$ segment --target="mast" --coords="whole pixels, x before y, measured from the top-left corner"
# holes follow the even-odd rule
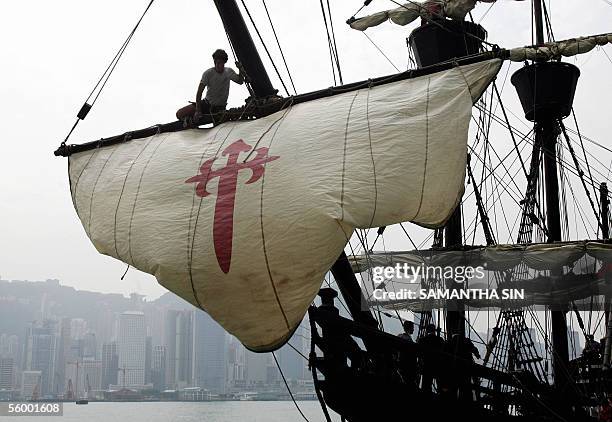
[[[459,58],[476,54],[482,49],[482,40],[486,38],[486,32],[482,26],[469,21],[461,22],[446,19],[427,23],[413,30],[408,39],[408,44],[414,54],[418,69],[449,61],[455,61]],[[446,329],[447,339],[451,339],[455,333],[465,338],[465,304],[460,300],[450,300],[446,315]],[[461,205],[458,203],[457,207],[444,228],[444,241],[446,247],[460,247],[463,241]],[[462,288],[455,282],[452,286],[446,286],[452,289]]]
[[[238,59],[241,63],[250,79],[250,83],[256,97],[261,98],[276,95],[277,91],[274,89],[241,13],[235,0],[214,0],[214,1],[228,37]]]
[[[546,203],[546,217],[548,232],[548,242],[562,241],[559,208],[559,189],[557,173],[557,161],[556,152],[558,129],[557,121],[545,119],[536,123],[536,137],[540,137],[544,152],[545,195]],[[551,309],[551,323],[553,352],[553,370],[555,386],[562,389],[567,385],[567,366],[569,361],[566,310]],[[551,275],[560,275],[560,269],[551,270]]]
[[[536,37],[536,45],[541,45],[544,43],[543,24],[543,20],[542,5],[541,0],[533,0],[533,6],[535,23]]]
[[[602,226],[602,239],[606,240],[609,239],[609,202],[608,195],[609,191],[605,182],[602,182],[599,189],[600,193],[601,214],[600,218]],[[605,313],[606,329],[605,345],[604,350],[603,363],[604,367],[609,367],[612,345],[612,330],[611,307],[609,298],[606,298],[604,306]]]
[[[556,150],[557,138],[559,131],[558,124],[555,118],[545,116],[544,118],[536,118],[536,126],[535,137],[542,141],[538,143],[543,146],[544,156],[546,217],[548,232],[548,242],[562,241],[559,206],[559,188],[557,172],[557,159]],[[553,370],[555,386],[561,390],[565,389],[568,379],[567,371],[569,361],[566,310],[551,309],[551,324],[553,351]],[[542,0],[533,0],[536,32],[536,45],[544,44],[543,25]],[[554,275],[560,270],[554,270],[550,272]]]
[[[450,340],[455,333],[465,338],[465,307],[463,301],[459,300],[454,300],[449,303],[449,308],[446,315],[446,327],[447,339]],[[458,204],[450,219],[445,227],[445,247],[457,247],[462,245],[462,221],[461,204]],[[455,282],[451,289],[458,289],[457,285]]]

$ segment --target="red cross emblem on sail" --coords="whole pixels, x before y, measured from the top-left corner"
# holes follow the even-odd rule
[[[234,209],[238,179],[238,175],[241,170],[251,170],[252,174],[245,184],[251,184],[257,181],[263,176],[265,169],[265,163],[278,159],[280,156],[268,156],[268,147],[262,147],[255,149],[256,155],[251,159],[247,159],[242,162],[238,162],[239,154],[251,151],[252,147],[241,139],[232,143],[222,152],[222,156],[228,156],[226,166],[213,170],[212,166],[217,157],[205,161],[201,166],[199,175],[187,179],[184,183],[196,183],[196,194],[203,198],[210,195],[207,189],[208,182],[218,177],[217,199],[215,206],[213,225],[213,241],[217,260],[222,271],[227,274],[230,269],[232,250]]]

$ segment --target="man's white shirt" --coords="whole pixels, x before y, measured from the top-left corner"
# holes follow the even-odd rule
[[[220,73],[216,71],[214,67],[205,70],[202,76],[201,83],[206,86],[207,90],[205,98],[211,105],[216,106],[224,107],[226,106],[229,93],[230,80],[242,85],[242,81],[238,74],[232,69],[227,67]]]

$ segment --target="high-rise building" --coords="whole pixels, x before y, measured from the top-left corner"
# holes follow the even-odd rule
[[[206,313],[200,310],[194,310],[193,339],[193,377],[195,386],[205,388],[215,393],[225,393],[227,387],[226,370],[228,358],[226,334],[223,328],[218,324]]]
[[[166,377],[166,383],[169,387],[178,388],[186,387],[192,385],[193,343],[193,337],[192,322],[193,312],[184,310],[180,311],[176,310],[168,310],[166,315],[165,334],[165,342],[167,356]]]
[[[147,307],[144,311],[147,325],[150,330],[151,331],[147,333],[152,337],[152,345],[165,345],[165,338],[164,334],[165,326],[165,319],[167,315],[166,311],[167,310],[159,307]]]
[[[56,358],[57,338],[54,333],[55,329],[51,322],[45,321],[42,327],[32,324],[27,330],[26,334],[25,357],[25,362],[24,369],[27,371],[41,371],[41,378],[39,388],[39,394],[41,397],[58,391],[59,386],[55,384],[56,380],[55,371]]]
[[[281,381],[281,377],[276,362],[271,355],[267,355],[266,368],[266,384],[271,386],[274,385],[278,385]]]
[[[128,386],[143,386],[145,383],[145,359],[146,337],[146,330],[144,313],[136,311],[129,311],[121,314],[119,320],[119,334],[118,343],[119,353],[118,384]]]
[[[0,337],[0,357],[8,357],[12,358],[17,362],[18,357],[20,353],[19,348],[19,339],[17,335],[12,335],[2,334]]]
[[[230,337],[227,346],[228,351],[226,373],[227,387],[235,391],[244,391],[247,384],[246,381],[246,348],[234,337]]]
[[[82,342],[82,357],[85,359],[90,359],[97,360],[97,341],[95,332],[88,331],[83,337]]]
[[[58,386],[58,392],[62,392],[66,391],[66,376],[65,372],[67,363],[69,358],[71,343],[70,333],[71,333],[71,318],[63,318],[60,322],[57,344],[56,363],[55,377],[56,377],[54,384]]]
[[[118,361],[119,357],[118,352],[118,346],[116,342],[102,344],[102,374],[101,389],[108,389],[110,385],[118,385],[118,373],[119,365]]]
[[[15,364],[14,359],[9,357],[3,358],[0,357],[0,390],[13,390],[15,382]]]
[[[71,320],[71,335],[73,339],[82,339],[87,331],[87,323],[84,319],[80,318],[75,318]]]
[[[252,389],[258,386],[263,386],[267,381],[267,370],[269,359],[268,354],[256,353],[249,351],[245,351],[246,371],[246,379],[247,383]]]
[[[307,368],[307,363],[304,358],[300,353],[304,355],[308,355],[307,347],[309,334],[304,325],[300,325],[286,345],[279,349],[277,353],[277,359],[286,379],[297,380],[309,379]]]
[[[152,351],[151,368],[151,381],[155,390],[161,391],[166,388],[165,374],[166,376],[166,347],[159,345],[154,347]]]
[[[145,345],[145,383],[147,384],[152,383],[151,377],[152,345],[152,337],[147,334]]]

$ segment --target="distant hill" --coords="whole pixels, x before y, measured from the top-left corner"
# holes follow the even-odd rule
[[[162,306],[166,307],[180,310],[181,309],[193,309],[194,307],[193,305],[171,292],[167,292],[152,302],[157,306]]]
[[[53,319],[59,320],[63,317],[85,319],[91,328],[96,328],[108,325],[108,320],[112,315],[126,311],[137,310],[153,313],[164,308],[185,309],[191,309],[192,305],[169,292],[154,301],[146,302],[141,295],[133,294],[130,298],[119,294],[109,294],[80,290],[67,286],[61,285],[58,280],[48,280],[42,281],[0,280],[0,333],[15,334],[22,338],[25,334],[29,322],[34,320]]]

